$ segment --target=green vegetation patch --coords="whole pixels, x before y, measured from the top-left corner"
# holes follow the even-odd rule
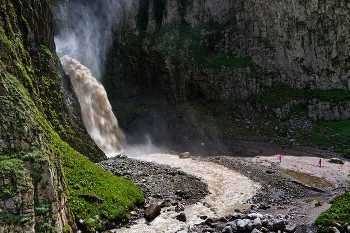
[[[345,161],[341,160],[342,159],[332,158],[330,161],[330,163],[341,164],[341,165],[345,164]]]
[[[322,213],[320,215],[316,220],[315,222],[318,228],[321,232],[328,232],[331,228],[332,223],[335,222],[339,223],[343,225],[347,222],[350,222],[350,192],[348,192],[338,197],[331,202],[332,206],[329,209]]]
[[[314,144],[319,145],[325,149],[334,146],[334,150],[338,152],[342,152],[350,156],[350,150],[349,152],[350,144],[350,130],[349,126],[350,122],[350,118],[345,120],[333,121],[319,121],[313,122],[314,127],[313,131],[315,132],[310,139]]]
[[[305,88],[301,89],[294,89],[290,88],[287,84],[280,83],[278,82],[274,82],[271,86],[267,85],[261,85],[261,91],[259,94],[250,97],[252,100],[257,101],[270,107],[276,107],[281,106],[293,100],[298,99],[306,99],[309,91]]]
[[[31,184],[31,180],[29,172],[26,168],[25,164],[22,160],[18,159],[10,159],[6,160],[0,160],[0,180],[8,180],[4,185],[0,191],[0,200],[8,199],[15,196],[19,193],[25,192],[29,190],[32,186]]]
[[[129,218],[129,212],[136,209],[136,205],[140,204],[144,202],[144,193],[129,180],[115,176],[105,171],[84,157],[74,150],[66,143],[60,140],[59,136],[54,132],[52,136],[52,141],[54,149],[57,153],[61,154],[64,173],[69,195],[68,202],[71,209],[74,215],[76,223],[80,224],[90,232],[95,232],[96,230],[104,228],[103,221],[110,220],[125,220]],[[82,223],[78,223],[81,218],[83,220]]]
[[[315,90],[311,91],[309,95],[309,99],[313,99],[314,98],[323,101],[334,101],[339,102],[346,101],[350,100],[350,92],[348,91],[343,90],[339,89],[335,89],[331,90]]]

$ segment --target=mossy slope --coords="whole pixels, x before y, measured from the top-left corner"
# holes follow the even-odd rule
[[[62,158],[62,164],[68,189],[69,196],[68,203],[71,208],[77,223],[89,232],[94,232],[97,230],[105,228],[109,221],[121,221],[129,218],[129,212],[136,209],[136,205],[144,202],[144,194],[131,181],[114,175],[105,171],[82,156],[74,150],[66,143],[61,141],[57,134],[53,133],[53,145],[54,149]]]

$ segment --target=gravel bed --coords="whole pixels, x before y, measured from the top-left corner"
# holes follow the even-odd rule
[[[180,204],[185,206],[193,204],[199,201],[209,193],[207,185],[198,178],[192,175],[186,173],[176,168],[171,167],[167,165],[162,165],[145,161],[128,158],[128,157],[120,155],[96,164],[105,170],[110,172],[115,175],[123,177],[132,181],[146,194],[146,201],[145,206],[147,206],[149,200],[155,198],[163,201],[172,205],[176,205]]]

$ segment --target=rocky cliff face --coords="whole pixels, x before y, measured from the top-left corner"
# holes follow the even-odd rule
[[[349,65],[350,60],[349,45],[349,2],[345,0],[329,1],[312,0],[308,1],[274,1],[262,2],[254,0],[250,1],[212,0],[200,1],[134,0],[130,9],[125,15],[125,19],[119,24],[114,48],[110,55],[106,83],[110,85],[118,83],[117,87],[112,89],[116,97],[136,98],[157,90],[172,104],[200,98],[211,101],[224,101],[244,98],[264,91],[265,87],[280,83],[287,84],[291,89],[326,90],[339,89],[349,91]],[[308,102],[310,117],[323,120],[322,114],[318,116],[320,101],[316,99]],[[324,119],[343,119],[349,116],[345,113],[336,114],[330,107],[330,114]]]
[[[52,146],[52,136],[55,131],[59,133],[62,139],[71,144],[75,149],[93,160],[98,161],[105,157],[85,131],[77,109],[67,105],[67,100],[74,101],[74,95],[65,93],[61,86],[60,73],[57,69],[59,61],[55,53],[53,26],[51,7],[49,1],[37,1],[31,0],[23,1],[13,0],[9,1],[1,0],[0,5],[0,129],[0,232],[70,232],[75,229],[70,209],[67,204],[67,193],[61,163],[60,152]],[[66,85],[69,86],[69,81],[62,75]]]

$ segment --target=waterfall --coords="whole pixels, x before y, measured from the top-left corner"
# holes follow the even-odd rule
[[[66,55],[60,59],[64,68],[65,72],[69,75],[73,85],[74,90],[78,98],[81,108],[82,119],[88,132],[98,146],[107,154],[115,153],[121,151],[125,144],[125,137],[119,128],[117,119],[113,113],[112,108],[108,100],[106,92],[104,88],[92,75],[89,69],[81,64],[80,62]]]

